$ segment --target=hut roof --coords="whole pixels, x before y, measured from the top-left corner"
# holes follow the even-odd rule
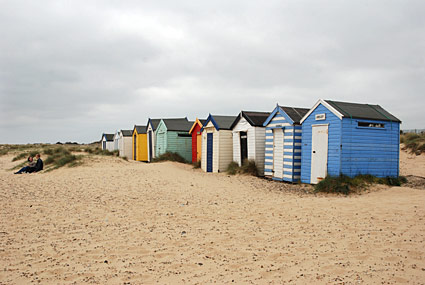
[[[161,120],[162,119],[149,119],[150,123],[151,122],[153,130],[155,131],[157,128]]]
[[[168,131],[184,131],[189,132],[194,122],[191,122],[186,119],[188,118],[175,118],[171,119],[162,119],[167,128]]]
[[[146,126],[140,125],[135,125],[133,131],[133,133],[135,129],[136,130],[138,134],[146,134]]]
[[[106,141],[113,141],[114,139],[114,135],[116,134],[103,134],[103,137],[105,137]]]
[[[231,130],[232,125],[235,120],[236,120],[237,116],[228,116],[216,115],[212,115],[210,114],[208,118],[204,124],[204,128],[207,122],[212,121],[212,122],[217,130]]]
[[[132,136],[132,130],[120,130],[123,136],[125,137]]]
[[[251,126],[260,127],[264,126],[263,125],[263,124],[270,115],[270,113],[268,112],[264,112],[246,111],[241,111],[240,113],[232,124],[231,129],[235,127],[242,117],[244,117],[248,122]]]
[[[292,120],[295,123],[299,124],[301,120],[309,111],[309,109],[305,108],[300,108],[284,106],[279,106]]]
[[[328,100],[324,100],[329,104],[345,117],[351,118],[368,119],[386,121],[402,122],[400,120],[388,112],[379,105],[364,104],[343,102]]]

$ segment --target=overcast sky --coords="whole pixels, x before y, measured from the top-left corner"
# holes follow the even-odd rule
[[[0,0],[0,143],[15,143],[71,141],[88,142],[99,140],[103,132],[112,133],[120,129],[132,129],[135,124],[145,125],[148,118],[174,117],[205,118],[208,114],[237,115],[240,110],[272,111],[276,104],[311,108],[319,98],[355,102],[379,104],[404,122],[401,129],[425,128],[425,1],[393,0],[373,1],[321,1],[315,0],[269,1],[174,1],[38,1]]]

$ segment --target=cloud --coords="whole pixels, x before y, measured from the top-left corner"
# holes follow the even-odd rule
[[[379,104],[404,121],[402,128],[422,128],[425,124],[425,118],[422,114],[425,70],[425,20],[421,13],[425,7],[424,1],[266,1],[209,1],[159,1],[153,2],[127,1],[123,3],[116,1],[46,1],[42,4],[20,0],[1,2],[0,10],[0,132],[9,135],[1,137],[0,143],[53,142],[67,140],[88,142],[99,139],[100,133],[132,128],[134,124],[145,124],[148,117],[206,117],[208,113],[223,114],[237,114],[241,109],[258,110],[271,110],[277,103],[309,108],[320,98]]]

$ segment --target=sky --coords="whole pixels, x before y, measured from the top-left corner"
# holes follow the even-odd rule
[[[146,125],[148,118],[187,117],[191,120],[207,117],[209,113],[219,115],[237,115],[241,110],[260,111],[272,111],[277,103],[287,106],[311,108],[319,98],[360,103],[378,104],[403,121],[401,129],[425,128],[425,1],[398,0],[352,1],[331,0],[205,1],[132,1],[60,1],[0,0],[0,143],[74,142],[87,143],[100,140],[102,133],[112,133],[121,129],[132,129],[134,125]]]

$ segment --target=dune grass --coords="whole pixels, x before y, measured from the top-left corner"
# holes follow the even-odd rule
[[[153,158],[152,162],[171,161],[183,163],[190,163],[180,155],[177,153],[171,152],[167,152],[157,157]]]
[[[258,169],[254,160],[251,160],[245,159],[241,167],[237,162],[231,162],[228,166],[226,170],[227,173],[231,175],[240,174],[245,174],[254,176],[258,176],[259,174]]]
[[[407,150],[414,154],[419,155],[423,153],[425,153],[425,133],[420,134],[412,133],[405,133],[407,134],[402,134],[400,137],[400,142],[404,144],[404,150]]]
[[[351,193],[366,189],[369,185],[376,184],[382,184],[392,186],[399,186],[402,184],[407,182],[406,178],[402,176],[397,177],[393,177],[379,178],[372,175],[358,175],[353,178],[343,175],[336,177],[328,176],[317,184],[315,186],[315,192],[334,193],[347,195]]]

